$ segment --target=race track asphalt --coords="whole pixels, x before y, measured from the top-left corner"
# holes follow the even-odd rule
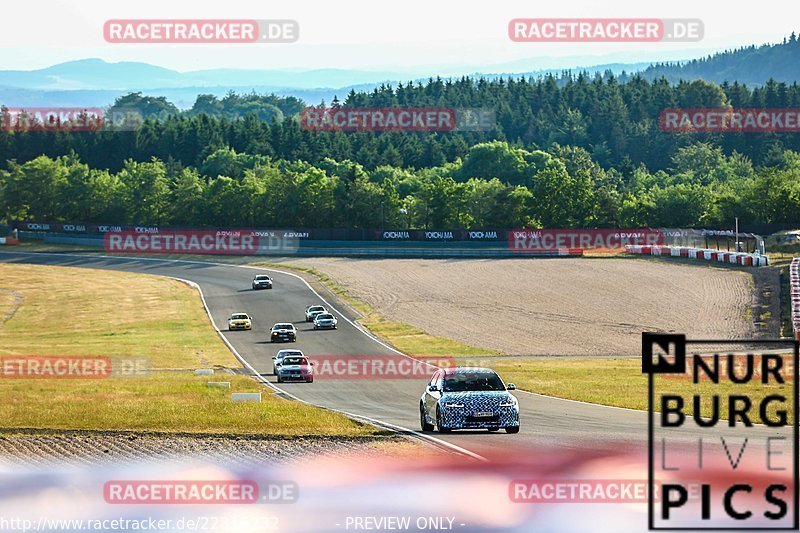
[[[217,326],[223,328],[229,315],[236,311],[246,312],[255,317],[253,331],[222,332],[243,358],[269,381],[274,383],[271,357],[281,348],[296,348],[311,356],[323,354],[388,356],[396,353],[342,316],[338,302],[328,302],[339,319],[338,330],[316,331],[303,319],[306,305],[326,303],[300,278],[288,272],[268,271],[274,280],[274,290],[253,291],[250,284],[254,275],[265,269],[200,261],[183,261],[154,258],[113,257],[96,254],[59,253],[27,253],[0,251],[0,261],[124,271],[178,278],[196,283],[201,289],[210,312]],[[446,434],[432,433],[431,437],[482,457],[495,457],[506,453],[524,454],[546,449],[581,449],[607,447],[633,453],[646,451],[648,417],[642,412],[588,404],[517,391],[521,414],[521,430],[519,434],[491,433],[484,431],[465,431]],[[418,404],[427,380],[420,379],[318,379],[313,383],[292,383],[276,385],[281,390],[308,403],[383,422],[401,430],[420,431]],[[298,341],[294,343],[271,344],[268,339],[270,326],[279,321],[293,321],[299,330]],[[781,435],[786,433],[764,428],[765,434]],[[726,435],[726,428],[719,428],[718,434]]]

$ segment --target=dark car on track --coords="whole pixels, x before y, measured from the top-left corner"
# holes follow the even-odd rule
[[[507,433],[518,433],[520,429],[519,409],[517,399],[509,392],[517,388],[510,382],[507,387],[495,371],[485,368],[461,368],[457,367],[437,370],[426,386],[419,404],[421,427],[423,431],[431,431],[436,427],[439,432],[448,432],[455,429],[487,429],[492,432],[504,428]]]
[[[288,341],[295,342],[297,339],[297,330],[293,323],[277,323],[272,327],[271,331],[270,342]]]

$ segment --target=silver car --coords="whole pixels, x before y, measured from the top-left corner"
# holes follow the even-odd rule
[[[304,353],[299,350],[281,350],[274,356],[272,356],[273,364],[273,369],[272,374],[277,376],[277,370],[281,365],[284,357],[289,356],[295,356],[304,357]]]
[[[322,329],[336,329],[338,322],[335,316],[329,313],[321,313],[316,315],[313,322],[315,330]]]
[[[283,358],[282,363],[277,369],[277,382],[281,383],[289,381],[302,381],[308,383],[313,383],[314,377],[313,362],[311,362],[304,356],[287,355]]]
[[[517,388],[510,382],[507,387],[495,371],[484,368],[447,368],[436,371],[428,383],[419,403],[421,430],[431,431],[436,427],[439,432],[448,432],[455,429],[486,429],[496,431],[502,428],[508,433],[519,433],[520,423],[518,400],[509,392]]]
[[[314,305],[312,306],[307,306],[305,311],[306,315],[306,322],[313,322],[314,318],[319,314],[328,312],[324,306],[318,305]]]
[[[271,277],[267,275],[257,275],[253,278],[252,285],[252,290],[269,289],[273,289],[273,282]]]

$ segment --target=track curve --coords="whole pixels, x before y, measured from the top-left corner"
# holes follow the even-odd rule
[[[387,355],[399,353],[372,336],[341,313],[336,302],[325,302],[339,319],[339,330],[315,332],[304,320],[304,306],[324,302],[300,276],[283,271],[215,262],[107,256],[94,254],[19,252],[0,251],[0,262],[35,264],[125,271],[189,280],[200,288],[210,315],[216,324],[224,324],[231,312],[244,311],[254,316],[253,330],[246,332],[221,332],[242,359],[276,389],[308,403],[341,411],[363,420],[376,422],[390,429],[419,432],[418,403],[425,384],[421,379],[372,380],[364,379],[336,380],[316,380],[313,384],[297,383],[275,385],[271,357],[281,348],[298,348],[311,356],[323,354],[350,355]],[[642,412],[560,399],[519,391],[515,393],[520,403],[521,431],[515,434],[464,431],[447,434],[433,434],[435,438],[480,457],[495,457],[499,454],[530,452],[542,448],[592,448],[611,445],[632,452],[644,452],[647,438],[647,416]],[[270,344],[267,334],[272,324],[280,321],[293,321],[299,329],[298,342],[285,344]],[[251,291],[250,284],[254,273],[268,271],[275,281],[273,290]]]

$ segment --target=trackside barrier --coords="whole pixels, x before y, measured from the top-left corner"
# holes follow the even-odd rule
[[[285,251],[273,253],[268,255],[309,257],[420,258],[446,259],[451,258],[467,258],[484,259],[488,258],[553,257],[570,257],[583,255],[583,249],[564,248],[549,250],[509,250],[507,242],[426,242],[422,241],[406,242],[376,241],[319,241],[307,240],[299,243],[300,247],[290,253]],[[24,231],[19,234],[23,239],[40,240],[52,244],[67,244],[77,246],[84,246],[88,249],[104,248],[104,241],[101,235],[97,236],[56,234],[48,234]]]
[[[656,246],[626,245],[626,252],[637,255],[667,256],[674,257],[683,257],[693,259],[732,264],[744,266],[768,266],[768,257],[763,255],[738,252],[732,252],[684,247]]]
[[[791,313],[794,335],[796,340],[800,341],[800,258],[794,258],[790,265],[790,281],[791,303],[792,308]]]
[[[250,402],[261,403],[262,399],[261,393],[232,393],[231,398],[233,402]]]
[[[18,239],[13,238],[9,237],[0,237],[0,245],[18,245],[19,243]]]

